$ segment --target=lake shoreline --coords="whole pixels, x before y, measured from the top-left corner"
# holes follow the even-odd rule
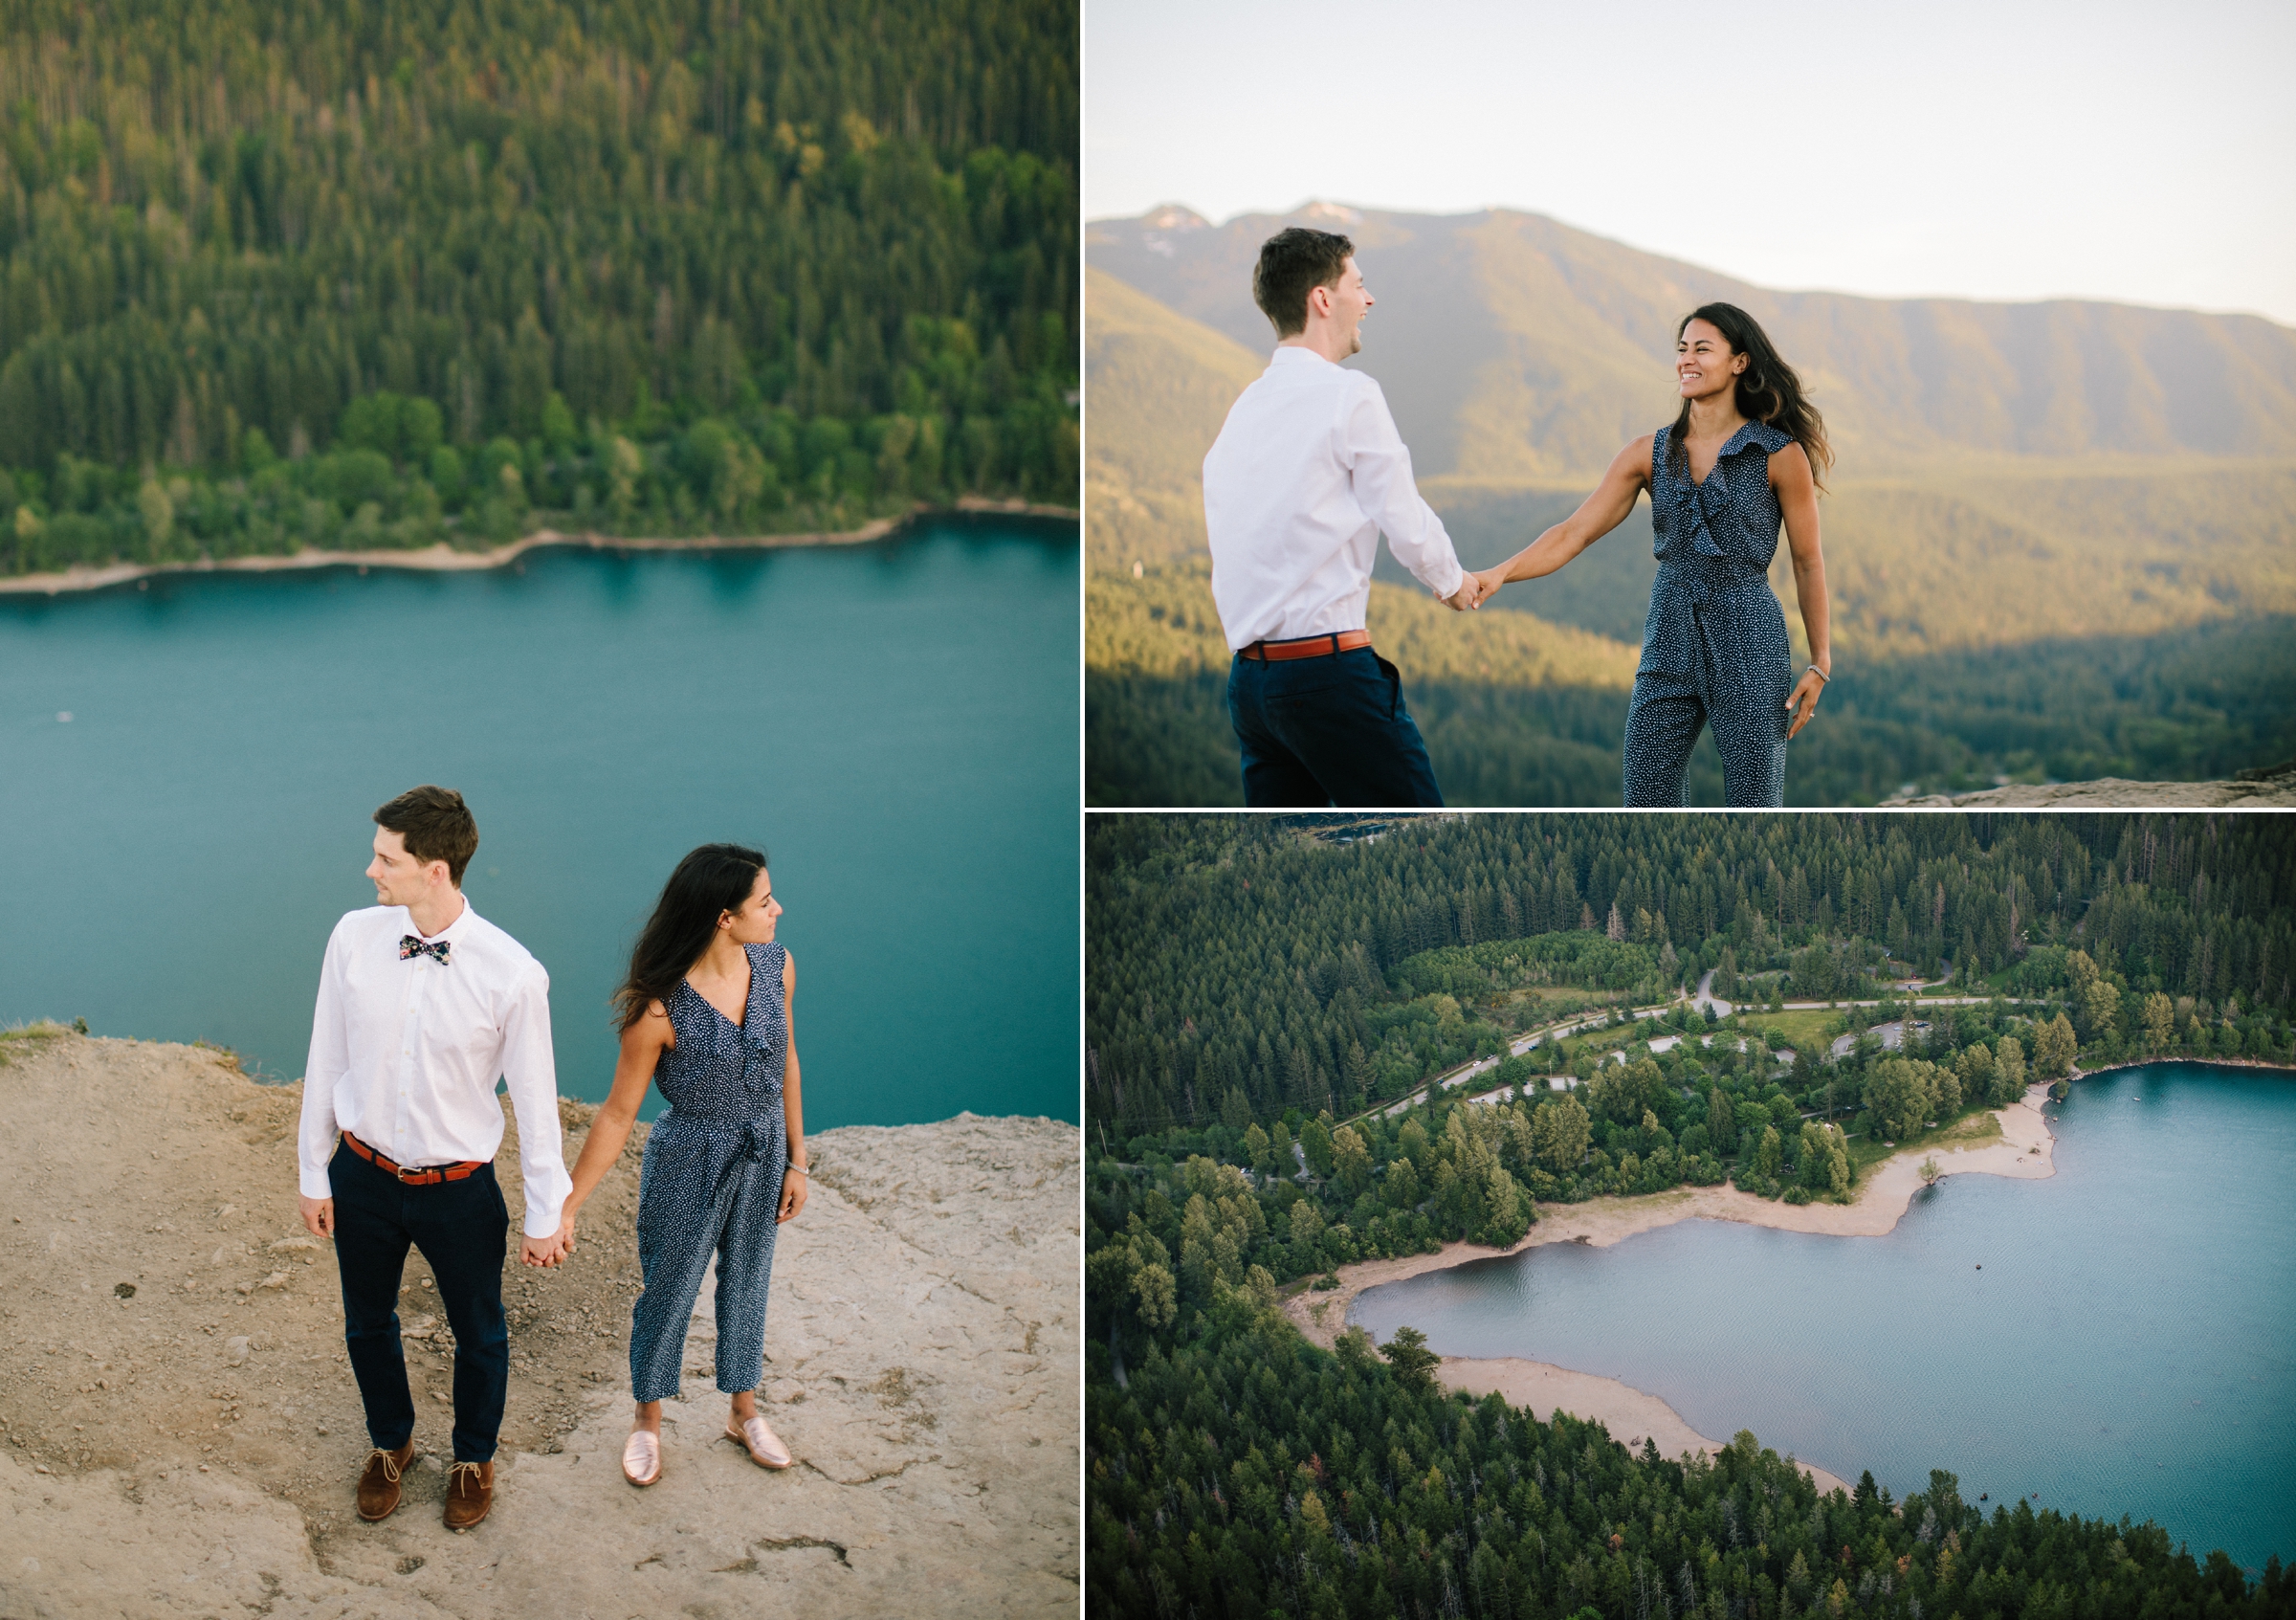
[[[1357,1297],[1368,1289],[1475,1261],[1508,1257],[1543,1244],[1574,1242],[1601,1248],[1687,1219],[1711,1219],[1841,1236],[1880,1236],[1893,1230],[1923,1185],[1918,1165],[1934,1156],[1941,1175],[1982,1173],[2025,1180],[2053,1176],[2054,1137],[2042,1111],[2048,1088],[2037,1082],[2020,1101],[1993,1112],[2001,1135],[1971,1148],[1922,1147],[1903,1150],[1866,1172],[1852,1205],[1793,1205],[1755,1197],[1728,1185],[1545,1206],[1526,1237],[1504,1250],[1452,1241],[1434,1254],[1357,1262],[1337,1269],[1338,1291],[1294,1293],[1282,1303],[1286,1313],[1308,1340],[1329,1349],[1343,1330]],[[1611,1378],[1521,1358],[1444,1357],[1437,1375],[1446,1387],[1476,1395],[1495,1391],[1546,1422],[1558,1409],[1606,1426],[1616,1437],[1635,1445],[1647,1436],[1669,1457],[1687,1451],[1720,1452],[1724,1444],[1694,1430],[1662,1398]],[[1798,1458],[1797,1464],[1823,1492],[1848,1487],[1838,1476]]]
[[[860,545],[885,540],[939,517],[1002,517],[1036,522],[1080,522],[1079,511],[1064,507],[965,497],[949,505],[919,504],[901,515],[874,520],[853,530],[726,537],[638,538],[543,529],[485,551],[457,550],[444,541],[417,550],[329,550],[307,548],[290,555],[264,555],[158,564],[117,563],[101,568],[77,566],[64,571],[0,578],[0,594],[69,594],[100,590],[156,576],[224,573],[267,573],[341,566],[435,572],[484,571],[510,566],[530,551],[545,548],[659,552],[753,550]]]
[[[2280,1063],[2259,1058],[2179,1055],[2165,1055],[2131,1058],[2087,1070],[2074,1066],[2068,1072],[2067,1078],[2076,1081],[2130,1069],[2169,1063],[2204,1065],[2215,1067],[2259,1069],[2296,1075],[2296,1065]]]

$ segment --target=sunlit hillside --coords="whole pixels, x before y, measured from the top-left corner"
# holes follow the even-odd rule
[[[1205,544],[1200,477],[1201,462],[1229,407],[1265,363],[1225,336],[1187,320],[1115,277],[1087,268],[1089,366],[1093,387],[1106,399],[1107,416],[1093,424],[1093,450],[1086,466],[1087,503],[1093,517],[1087,537],[1093,557],[1115,561],[1202,554]]]

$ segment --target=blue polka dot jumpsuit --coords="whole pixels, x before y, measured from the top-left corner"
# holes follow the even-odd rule
[[[634,1307],[630,1357],[634,1399],[642,1403],[678,1395],[688,1323],[713,1252],[718,1255],[716,1378],[727,1394],[755,1389],[761,1382],[767,1292],[787,1149],[782,1088],[787,1041],[783,985],[784,947],[769,943],[745,945],[752,984],[740,1025],[732,1022],[682,979],[666,1005],[675,1044],[661,1054],[653,1078],[671,1106],[653,1124],[644,1154],[636,1227],[644,1284]]]
[[[1651,468],[1652,516],[1658,564],[1623,743],[1624,804],[1630,808],[1685,806],[1687,765],[1701,729],[1711,724],[1723,767],[1727,804],[1734,809],[1782,807],[1791,655],[1781,609],[1766,579],[1783,521],[1779,502],[1768,479],[1767,457],[1793,440],[1782,429],[1750,421],[1730,437],[1703,483],[1691,480],[1686,454],[1669,455],[1671,425],[1655,434]]]

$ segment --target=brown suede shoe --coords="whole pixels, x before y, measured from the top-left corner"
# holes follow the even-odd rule
[[[412,1458],[414,1449],[411,1441],[394,1453],[377,1447],[370,1453],[357,1486],[357,1509],[360,1519],[378,1522],[391,1514],[400,1503],[402,1495],[401,1476]]]
[[[457,1461],[450,1465],[448,1488],[444,1512],[444,1522],[447,1528],[457,1533],[469,1530],[484,1520],[491,1508],[493,1486],[493,1466],[491,1461],[479,1463]]]

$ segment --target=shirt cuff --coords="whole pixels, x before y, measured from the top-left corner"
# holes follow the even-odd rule
[[[1446,599],[1456,594],[1466,581],[1467,572],[1454,557],[1448,564],[1447,571],[1448,585],[1442,583],[1444,575],[1439,573],[1435,579],[1422,579],[1438,597]]]
[[[558,1207],[543,1210],[531,1204],[528,1205],[522,1230],[525,1237],[539,1241],[554,1237],[560,1229],[563,1215],[563,1199]],[[546,1214],[546,1220],[537,1218]]]
[[[298,1169],[298,1188],[301,1196],[320,1200],[332,1198],[330,1175],[325,1168],[314,1169],[301,1165]]]

